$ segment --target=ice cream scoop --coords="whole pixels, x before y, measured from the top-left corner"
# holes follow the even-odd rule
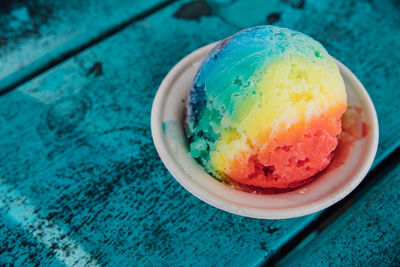
[[[234,181],[240,184],[269,188],[294,188],[303,181],[317,174],[329,165],[338,142],[337,138],[341,131],[341,117],[346,109],[346,93],[344,83],[334,59],[329,55],[322,45],[308,36],[292,30],[271,26],[259,26],[243,30],[219,42],[205,58],[192,83],[186,105],[186,132],[189,142],[191,155],[202,164],[206,171],[219,180]]]

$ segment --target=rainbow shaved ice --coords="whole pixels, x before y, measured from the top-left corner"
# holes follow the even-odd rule
[[[206,171],[219,180],[236,182],[240,184],[265,188],[293,188],[326,168],[331,161],[338,143],[338,136],[341,131],[341,117],[346,109],[346,95],[344,83],[334,59],[330,56],[320,43],[301,33],[284,28],[272,26],[259,26],[243,30],[219,42],[216,46],[205,58],[193,81],[186,104],[186,132],[189,142],[191,155],[202,164]]]

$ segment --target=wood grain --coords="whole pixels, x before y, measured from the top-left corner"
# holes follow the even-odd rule
[[[88,0],[51,1],[39,0],[30,1],[26,0],[11,1],[7,0],[0,3],[0,60],[2,64],[0,71],[0,92],[7,91],[49,68],[90,45],[111,34],[117,29],[143,15],[171,1],[153,0],[144,0],[136,1],[120,0],[117,5],[113,0],[100,1]]]
[[[400,219],[398,208],[400,204],[399,192],[400,188],[400,168],[399,153],[397,153],[397,159],[394,159],[395,164],[393,169],[378,176],[379,181],[376,186],[363,195],[338,218],[319,234],[303,248],[294,252],[281,262],[278,266],[308,266],[312,265],[325,266],[359,266],[363,265],[374,266],[398,266],[400,263],[400,251],[399,247],[400,227],[398,223]]]
[[[258,220],[240,217],[216,209],[198,200],[180,186],[167,171],[159,159],[152,143],[150,129],[150,114],[152,101],[159,84],[171,67],[187,54],[201,46],[223,38],[244,27],[266,22],[268,14],[235,24],[231,16],[240,16],[239,10],[211,4],[212,14],[181,18],[175,14],[189,1],[183,1],[169,6],[147,18],[136,22],[119,33],[74,56],[14,90],[0,97],[0,208],[1,219],[0,242],[5,245],[0,249],[0,263],[21,262],[28,264],[40,263],[102,265],[123,265],[134,263],[141,265],[248,265],[261,263],[313,220],[318,214],[287,220]],[[288,1],[281,1],[270,11],[281,14],[275,24],[296,29],[312,36],[323,43],[331,54],[346,64],[363,82],[375,103],[379,117],[381,138],[377,158],[377,163],[397,146],[400,135],[399,111],[399,54],[391,52],[399,43],[399,23],[396,3],[392,1],[373,2],[329,1],[325,4],[310,0],[300,7]]]

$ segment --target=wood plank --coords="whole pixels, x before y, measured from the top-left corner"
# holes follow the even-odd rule
[[[1,171],[1,208],[10,214],[19,214],[14,210],[21,210],[30,216],[13,219],[23,224],[43,245],[48,243],[46,232],[55,231],[48,223],[58,230],[53,241],[58,247],[50,248],[54,254],[38,253],[36,260],[46,259],[67,262],[76,256],[72,249],[68,257],[62,251],[62,247],[69,247],[64,238],[70,239],[69,243],[79,243],[80,250],[93,257],[93,262],[83,257],[83,262],[115,265],[133,262],[143,265],[176,264],[217,265],[247,263],[255,263],[267,256],[280,241],[303,227],[305,218],[282,221],[253,220],[226,213],[209,206],[185,191],[169,174],[159,159],[152,142],[149,123],[152,100],[159,84],[170,68],[183,56],[202,45],[222,38],[238,30],[215,17],[209,17],[196,21],[188,21],[174,18],[173,14],[181,7],[177,4],[133,26],[49,71],[32,81],[1,97],[1,132],[3,136],[0,147]],[[17,240],[8,244],[9,257],[19,258],[21,243]],[[29,200],[29,206],[17,205],[16,200],[22,198]],[[2,228],[0,235],[9,236],[10,232]]]
[[[7,90],[29,78],[33,75],[54,64],[64,57],[73,53],[91,43],[138,16],[167,1],[159,0],[147,0],[135,1],[121,0],[116,5],[114,0],[99,1],[87,0],[51,1],[41,0],[31,1],[23,0],[21,1],[7,1],[0,3],[0,60],[2,64],[0,71],[0,92]]]
[[[400,167],[399,152],[397,152],[397,157],[392,164],[396,166],[388,172],[379,176],[379,182],[374,188],[362,196],[348,209],[322,232],[314,236],[313,240],[302,248],[295,251],[280,262],[279,266],[399,266],[400,262],[400,250],[399,246],[400,230],[400,216],[398,209],[400,202],[399,194],[400,190]]]
[[[7,235],[0,235],[0,242],[2,245],[0,248],[0,264],[3,266],[21,266],[29,262],[29,263],[37,265],[47,266],[51,264],[54,264],[58,266],[63,266],[62,262],[58,261],[57,259],[43,258],[38,259],[37,254],[50,254],[54,253],[50,249],[41,243],[17,222],[2,212],[0,212],[0,227],[2,233],[7,233]],[[15,253],[11,250],[9,250],[10,244],[14,244],[19,243],[18,249],[20,257],[16,258]],[[32,249],[34,246],[35,250]]]
[[[222,12],[192,20],[173,18],[177,11],[182,9],[182,3],[177,3],[154,15],[129,27],[122,32],[98,44],[0,98],[0,134],[4,137],[0,142],[0,182],[0,208],[9,216],[23,226],[42,244],[49,247],[54,254],[38,253],[35,260],[70,262],[81,258],[81,263],[118,264],[134,262],[144,265],[157,264],[235,265],[260,263],[312,221],[318,214],[290,220],[255,220],[225,213],[203,203],[192,196],[174,181],[160,161],[152,144],[150,130],[150,111],[153,98],[159,84],[170,68],[186,54],[203,45],[222,38],[247,25],[236,25]],[[293,7],[290,3],[278,2],[276,12],[281,12],[279,23],[313,35],[322,31],[320,39],[335,56],[363,75],[362,66],[375,73],[397,65],[396,57],[380,59],[370,52],[371,45],[379,52],[392,47],[394,39],[387,29],[364,32],[364,28],[345,26],[339,28],[339,36],[344,34],[354,42],[363,34],[368,35],[355,51],[347,46],[343,48],[325,18],[328,10],[336,16],[351,6],[345,1],[320,8],[318,1],[308,1],[303,8]],[[395,90],[397,69],[393,68],[386,78],[382,80],[364,78],[367,82],[362,79],[375,102],[381,122],[381,138],[378,162],[398,139],[400,126],[390,122],[400,114],[393,104],[398,101],[400,92]],[[19,258],[21,243],[17,240],[7,244],[8,257]],[[366,18],[372,14],[356,8],[351,17]],[[393,31],[398,30],[383,17],[376,27],[386,24]],[[365,61],[349,60],[355,53],[363,54]],[[51,241],[59,245],[51,249],[48,231],[55,231]],[[78,247],[76,254],[64,252],[62,248]],[[2,228],[0,234],[7,237],[12,234]],[[377,60],[386,64],[368,67]],[[306,23],[311,17],[321,23]],[[382,40],[374,39],[378,33]],[[391,94],[381,94],[385,90]]]

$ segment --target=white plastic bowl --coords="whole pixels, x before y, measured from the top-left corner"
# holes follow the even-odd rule
[[[239,215],[256,218],[271,219],[279,219],[297,217],[317,212],[334,204],[346,196],[363,180],[371,166],[376,153],[378,142],[378,123],[375,108],[367,92],[363,86],[351,71],[341,63],[337,62],[345,83],[348,99],[348,106],[360,107],[362,120],[371,127],[368,135],[351,146],[349,154],[342,165],[330,171],[324,172],[314,181],[307,185],[291,192],[265,195],[250,193],[238,190],[226,184],[219,182],[207,173],[198,162],[189,155],[188,144],[184,130],[183,121],[185,110],[185,103],[192,80],[206,54],[214,47],[216,43],[212,43],[197,50],[187,56],[172,68],[162,82],[154,99],[151,116],[151,128],[154,143],[162,161],[173,176],[182,186],[194,195],[205,202],[220,209]]]

